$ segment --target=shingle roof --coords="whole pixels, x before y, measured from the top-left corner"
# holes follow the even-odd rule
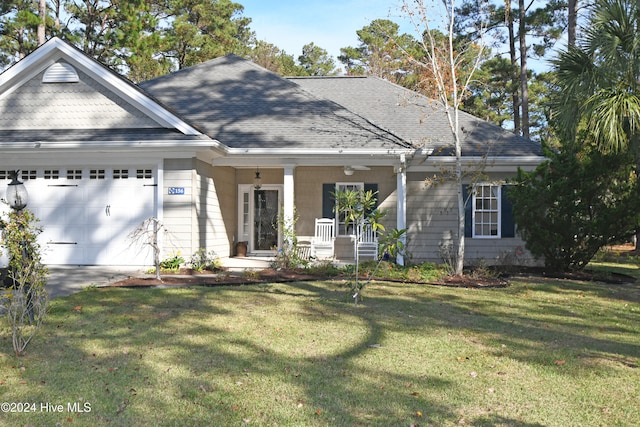
[[[268,148],[317,149],[338,148],[393,149],[408,147],[405,141],[374,125],[348,109],[332,101],[315,96],[294,83],[235,55],[228,55],[142,83],[140,87],[201,129],[211,137],[232,148]]]
[[[438,102],[382,79],[374,77],[293,77],[288,79],[316,96],[329,99],[366,118],[373,123],[395,134],[418,147],[433,148],[435,154],[449,154],[453,147],[453,138],[444,109]],[[518,136],[497,126],[477,118],[461,111],[459,116],[464,135],[463,156],[480,156],[487,153],[492,156],[542,156],[541,144]]]

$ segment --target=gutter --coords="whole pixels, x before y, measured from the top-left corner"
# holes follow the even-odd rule
[[[413,154],[417,149],[342,149],[338,148],[326,149],[297,149],[275,148],[229,148],[225,150],[227,155],[244,155],[267,156],[316,156],[339,155],[349,155],[389,156],[396,157],[405,154]]]

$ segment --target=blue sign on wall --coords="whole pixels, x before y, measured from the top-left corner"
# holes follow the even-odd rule
[[[169,187],[168,190],[168,194],[171,195],[184,195],[185,193],[185,188],[183,187]]]

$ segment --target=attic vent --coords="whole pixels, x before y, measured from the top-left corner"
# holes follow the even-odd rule
[[[79,77],[74,67],[67,63],[61,62],[51,65],[45,72],[42,81],[44,83],[74,83],[79,82]]]

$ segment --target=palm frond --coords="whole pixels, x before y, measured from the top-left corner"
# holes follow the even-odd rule
[[[585,106],[586,117],[588,121],[588,127],[604,151],[617,153],[628,149],[631,135],[637,134],[639,130],[638,126],[640,122],[640,98],[634,94],[623,91],[615,93],[609,90],[601,90],[589,98]]]

